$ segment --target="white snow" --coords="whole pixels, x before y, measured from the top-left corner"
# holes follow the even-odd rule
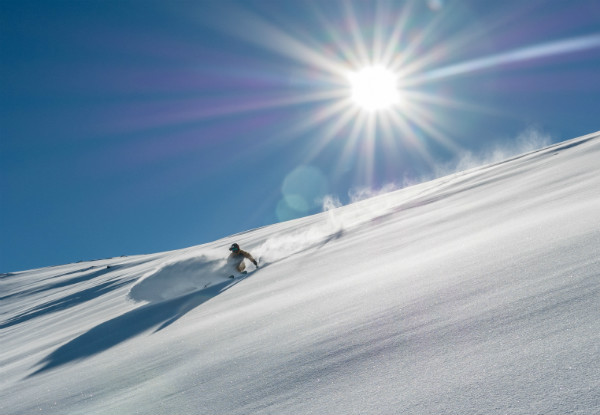
[[[135,414],[255,414],[450,413],[529,414],[600,413],[600,133],[595,133],[497,163],[463,172],[308,217],[257,229],[193,248],[157,254],[79,263],[0,276],[0,413],[5,414]],[[227,279],[223,268],[230,243],[236,242],[260,259],[261,268],[239,279]]]

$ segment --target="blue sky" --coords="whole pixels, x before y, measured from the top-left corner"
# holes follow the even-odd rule
[[[404,2],[332,1],[4,1],[0,3],[0,272],[7,272],[90,259],[157,252],[200,244],[242,231],[320,211],[320,201],[327,194],[347,204],[353,191],[410,183],[434,176],[441,166],[452,164],[465,152],[482,153],[495,146],[512,146],[524,131],[535,131],[555,142],[597,131],[600,111],[600,3],[596,1],[479,1],[439,0]],[[401,103],[381,111],[366,111],[352,100],[348,74],[375,65],[386,67],[394,74]]]

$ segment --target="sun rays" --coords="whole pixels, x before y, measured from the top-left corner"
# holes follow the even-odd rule
[[[300,36],[291,35],[302,32],[293,27],[283,27],[247,10],[238,10],[235,17],[236,25],[229,26],[228,30],[254,45],[291,60],[299,69],[293,73],[297,83],[308,86],[304,92],[294,87],[294,97],[283,96],[269,101],[257,100],[255,108],[314,103],[312,116],[295,121],[287,130],[288,139],[313,134],[319,138],[311,140],[312,147],[306,154],[305,164],[310,164],[332,141],[337,140],[341,148],[338,159],[330,165],[340,168],[351,158],[357,161],[360,173],[367,183],[373,178],[376,163],[375,154],[383,151],[386,163],[394,163],[394,155],[398,155],[406,144],[424,164],[433,164],[434,160],[428,153],[426,145],[421,138],[424,132],[450,151],[456,151],[458,146],[445,134],[442,126],[436,125],[435,107],[447,103],[442,100],[435,101],[434,94],[425,106],[422,100],[411,100],[409,90],[405,96],[405,85],[411,81],[403,78],[402,69],[410,63],[420,46],[419,39],[407,30],[415,5],[409,1],[398,9],[390,3],[378,2],[368,17],[351,2],[343,2],[342,15],[328,13],[313,4],[313,10],[318,26],[314,32]],[[333,177],[342,173],[333,170]]]
[[[340,157],[346,157],[354,151],[363,151],[362,158],[367,172],[373,161],[369,159],[375,145],[387,146],[384,151],[401,151],[403,142],[410,142],[417,155],[428,163],[433,163],[424,144],[415,138],[421,132],[451,152],[458,152],[460,147],[446,131],[448,126],[440,125],[435,111],[443,107],[470,111],[493,112],[485,106],[417,89],[423,84],[511,63],[600,47],[600,35],[592,35],[526,46],[518,49],[444,65],[444,61],[452,51],[465,46],[464,32],[433,47],[424,48],[425,40],[444,24],[443,1],[431,2],[434,16],[416,35],[408,24],[414,13],[415,2],[406,2],[397,9],[390,3],[376,2],[368,14],[353,2],[343,2],[342,16],[331,17],[314,6],[314,11],[320,26],[309,42],[295,38],[283,28],[249,13],[245,14],[246,22],[255,35],[252,41],[308,67],[306,83],[312,83],[335,98],[328,100],[326,94],[320,102],[314,117],[299,121],[292,131],[303,132],[317,129],[321,142],[317,149],[310,152],[312,158],[330,141],[344,134],[346,142]],[[386,139],[377,139],[385,134]],[[369,145],[360,145],[363,140]]]
[[[185,61],[185,68],[169,75],[168,86],[177,85],[176,91],[164,86],[158,89],[168,100],[155,99],[131,105],[134,115],[114,116],[115,130],[135,131],[206,124],[209,130],[223,140],[223,133],[215,126],[237,118],[243,120],[269,113],[281,123],[274,128],[285,127],[285,132],[273,140],[305,140],[307,144],[304,163],[309,164],[333,143],[339,148],[337,160],[331,160],[330,166],[344,166],[351,158],[366,179],[374,174],[371,168],[379,164],[367,158],[379,152],[385,154],[381,162],[392,163],[406,153],[423,165],[435,166],[432,148],[440,148],[448,154],[460,151],[461,145],[453,126],[454,120],[443,114],[501,114],[488,103],[476,101],[470,96],[443,87],[450,81],[538,60],[560,55],[600,48],[600,34],[596,33],[523,45],[505,42],[502,48],[482,47],[482,38],[498,38],[497,34],[514,16],[523,15],[523,8],[530,10],[533,6],[514,5],[483,25],[464,26],[468,18],[457,19],[457,8],[469,8],[463,4],[440,0],[393,2],[348,2],[291,2],[287,5],[267,10],[251,9],[241,3],[233,5],[209,21],[201,7],[183,18],[193,25],[207,27],[232,41],[233,51],[208,47],[197,54],[202,58]],[[170,60],[195,53],[195,39],[180,44],[172,40],[161,49],[159,55],[167,54]],[[136,67],[122,79],[141,78],[140,84],[161,85],[155,72],[140,78]],[[227,126],[231,137],[247,132]],[[190,148],[198,144],[192,140],[185,140]],[[303,19],[295,19],[295,10],[302,14]],[[341,175],[342,171],[332,171],[331,176]],[[481,53],[464,53],[472,49]],[[264,137],[272,132],[265,128]]]
[[[600,34],[590,35],[527,46],[504,52],[457,63],[428,71],[410,78],[407,83],[414,86],[440,79],[462,75],[510,64],[558,55],[568,53],[573,53],[595,48],[600,48]]]
[[[305,4],[314,18],[312,27],[300,26],[292,19],[283,19],[276,12],[260,13],[242,7],[228,11],[229,21],[214,23],[216,29],[240,40],[269,56],[278,57],[273,86],[279,93],[273,94],[255,89],[253,94],[240,101],[212,107],[201,117],[241,115],[261,111],[300,108],[285,126],[279,140],[304,140],[307,149],[295,158],[303,165],[311,165],[331,146],[336,146],[337,152],[327,152],[329,158],[327,175],[330,180],[335,180],[347,172],[349,164],[360,183],[371,185],[377,182],[377,171],[397,171],[394,167],[403,159],[434,171],[437,161],[433,147],[449,154],[458,154],[463,150],[452,124],[461,122],[446,114],[481,114],[506,115],[484,102],[474,102],[442,87],[447,80],[512,64],[600,47],[600,34],[591,35],[502,49],[479,47],[494,53],[472,53],[469,49],[477,50],[479,38],[489,37],[511,18],[506,15],[497,16],[490,25],[465,28],[456,17],[459,5],[438,0],[424,2],[373,2],[309,3]],[[511,9],[508,14],[518,14],[518,10]],[[246,77],[242,67],[239,76]]]

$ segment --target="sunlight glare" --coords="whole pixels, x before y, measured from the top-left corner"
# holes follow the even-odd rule
[[[361,107],[368,111],[375,111],[388,108],[399,102],[399,95],[396,76],[389,70],[382,66],[371,66],[348,75],[351,87],[353,101]]]

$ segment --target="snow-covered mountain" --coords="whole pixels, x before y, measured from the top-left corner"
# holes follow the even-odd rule
[[[530,413],[600,413],[600,132],[497,163],[466,171],[305,218],[253,230],[193,248],[150,255],[85,262],[0,276],[0,414],[138,413],[142,414],[463,413],[517,414]],[[226,278],[225,261],[230,243],[237,242],[259,259],[262,268],[234,280]]]

